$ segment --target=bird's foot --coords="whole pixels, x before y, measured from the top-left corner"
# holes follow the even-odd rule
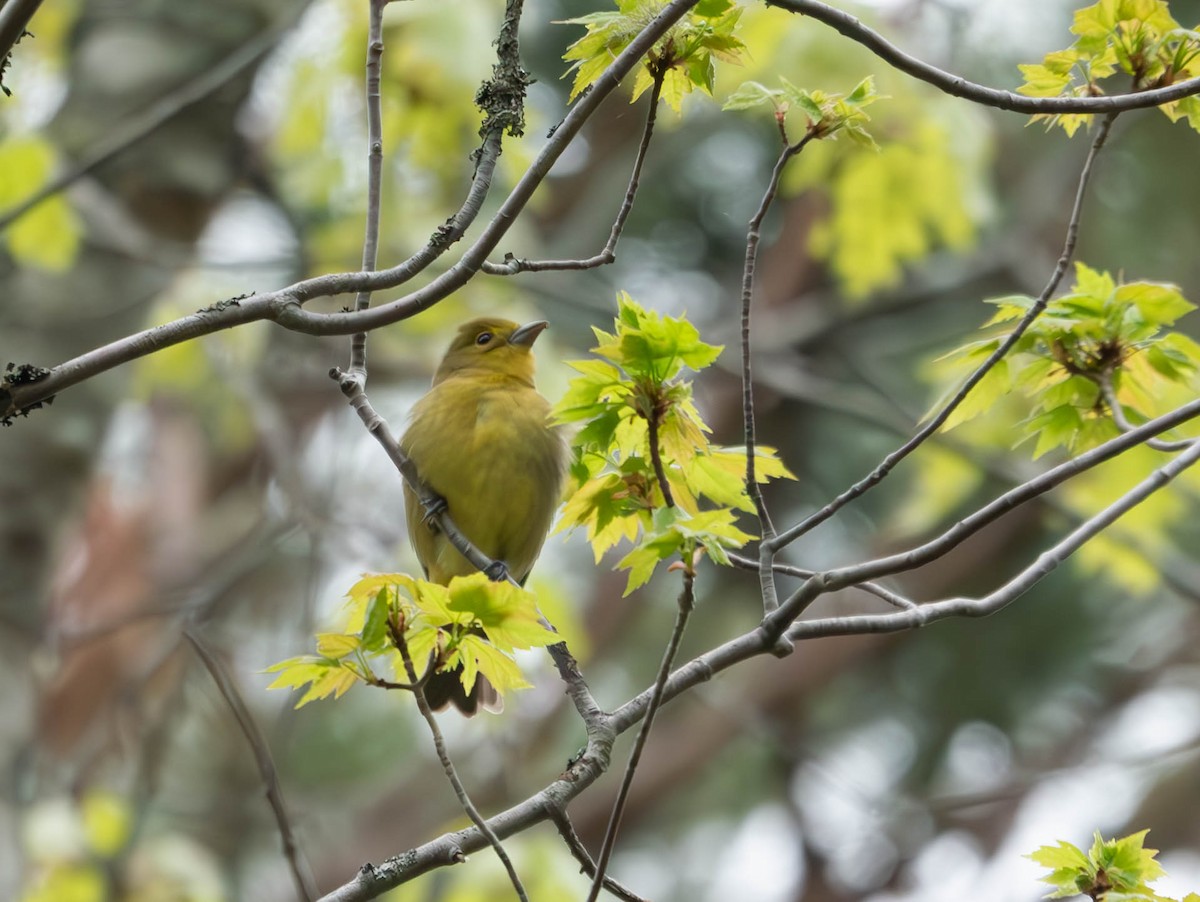
[[[501,582],[506,581],[509,577],[509,573],[507,565],[503,560],[495,560],[483,571],[490,581]]]
[[[431,491],[421,499],[424,510],[422,521],[429,529],[436,532],[438,528],[436,520],[440,515],[448,510],[448,504],[444,497]]]

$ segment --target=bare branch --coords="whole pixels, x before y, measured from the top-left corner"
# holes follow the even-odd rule
[[[3,86],[3,74],[14,46],[27,33],[26,29],[43,0],[11,0],[0,5],[0,87],[6,95],[10,92]]]
[[[633,745],[611,813],[597,861],[595,876],[586,902],[595,902],[604,883],[604,877],[613,851],[622,816],[635,773],[657,712],[664,698],[664,691],[676,653],[695,603],[694,590],[694,570],[691,561],[683,562],[683,586],[679,596],[675,622],[645,709],[644,718]]]
[[[891,66],[948,94],[991,107],[1025,114],[1048,114],[1071,113],[1114,114],[1126,111],[1154,107],[1200,93],[1200,76],[1157,89],[1109,96],[1035,98],[983,86],[947,72],[905,53],[853,16],[816,0],[766,0],[768,5],[821,21],[851,40],[864,46]]]
[[[634,203],[639,186],[641,172],[653,132],[665,70],[659,70],[655,75],[651,90],[649,108],[645,125],[626,192],[613,224],[608,240],[600,253],[589,258],[574,260],[550,260],[534,261],[506,255],[503,263],[497,264],[485,261],[481,268],[484,273],[504,276],[527,272],[539,272],[557,270],[585,270],[612,263],[615,259],[616,247]]]
[[[1125,415],[1123,406],[1119,400],[1113,387],[1111,371],[1092,379],[1096,383],[1117,427],[1123,432],[1128,432],[1135,428]],[[1183,439],[1174,441],[1158,439],[1150,439],[1144,444],[1152,449],[1170,453],[1186,450],[1200,439]]]
[[[403,661],[418,709],[430,730],[439,760],[461,806],[471,820],[486,838],[503,865],[518,897],[523,902],[528,902],[527,894],[517,873],[499,838],[489,826],[470,798],[449,755],[443,736],[425,694],[425,682],[432,671],[431,666],[423,677],[418,678],[403,633],[394,620],[389,620],[388,625],[391,638]]]
[[[942,426],[972,390],[996,364],[1005,357],[1037,317],[1041,314],[1066,273],[1076,245],[1083,201],[1097,155],[1107,139],[1116,115],[1111,114],[1103,119],[1090,147],[1081,172],[1062,250],[1050,279],[1035,302],[997,348],[968,378],[943,408],[903,445],[886,456],[874,470],[819,510],[784,532],[768,544],[774,550],[784,547],[828,519],[843,506],[861,496],[884,479],[897,464],[919,447]]]
[[[748,225],[741,295],[741,322],[742,406],[746,464],[745,473],[746,490],[754,505],[759,525],[759,580],[765,614],[778,608],[778,597],[772,568],[773,548],[771,544],[776,535],[755,472],[756,437],[750,340],[751,332],[751,306],[762,224],[777,194],[782,174],[788,162],[802,150],[818,133],[810,128],[801,140],[793,144],[789,143],[783,117],[776,115],[783,147],[773,169],[759,206]]]
[[[872,581],[865,581],[849,587],[859,589],[884,601],[891,606],[901,609],[910,609],[916,606],[914,602],[900,594]],[[802,579],[809,579],[816,575],[816,571],[777,562],[770,563],[773,572]],[[732,564],[740,569],[758,572],[762,562],[730,552],[728,556]]]
[[[377,263],[382,183],[382,164],[383,154],[381,101],[380,88],[383,50],[382,16],[387,0],[370,0],[369,4],[367,49],[365,71],[365,91],[368,137],[368,160],[367,205],[361,268],[363,272],[375,271]],[[366,332],[356,332],[351,339],[350,372],[366,374]],[[362,290],[356,295],[354,309],[358,311],[367,309],[370,304],[370,291]]]
[[[570,819],[565,810],[555,810],[550,816],[571,853],[580,864],[582,873],[594,878],[596,871],[595,864],[575,831]],[[604,876],[603,881],[604,888],[614,895],[626,902],[648,902],[610,877]]]
[[[426,248],[395,268],[369,273],[355,272],[326,274],[260,295],[225,300],[189,316],[120,339],[50,369],[44,377],[20,385],[0,384],[0,418],[9,418],[71,386],[114,367],[178,343],[250,322],[268,320],[291,330],[314,335],[342,335],[375,329],[403,320],[439,302],[471,280],[517,218],[554,163],[605,98],[640,61],[643,54],[699,0],[672,0],[637,36],[572,107],[482,233],[453,266],[421,288],[391,302],[365,310],[314,314],[301,306],[314,298],[390,288],[403,283],[440,253],[440,244],[453,238],[440,231]],[[486,156],[479,166],[468,204],[482,203],[495,161],[485,168]],[[499,143],[499,135],[494,133],[484,140]],[[476,207],[465,215],[472,219],[478,212]]]
[[[206,668],[234,716],[254,755],[282,841],[284,854],[289,866],[298,893],[302,899],[312,901],[318,896],[315,882],[296,841],[285,806],[277,773],[267,742],[242,696],[233,677],[228,671],[219,657],[193,628],[185,628],[183,634]]]
[[[1102,511],[1088,519],[997,590],[981,598],[956,598],[925,604],[910,610],[891,614],[850,616],[798,622],[787,630],[788,636],[796,641],[823,636],[893,632],[909,629],[953,616],[979,617],[993,613],[1008,605],[1056,568],[1085,543],[1191,466],[1200,461],[1200,441],[1196,441],[1183,453],[1157,470]],[[824,575],[828,582],[837,582],[836,571]]]
[[[763,621],[767,630],[784,629],[818,596],[870,580],[917,568],[935,560],[959,545],[966,538],[1020,505],[1047,492],[1077,475],[1110,459],[1160,433],[1200,416],[1200,400],[1196,400],[1102,444],[1029,480],[1025,483],[1001,495],[932,540],[910,550],[856,565],[815,574],[781,605],[780,609]],[[926,610],[928,606],[921,606],[917,611]]]

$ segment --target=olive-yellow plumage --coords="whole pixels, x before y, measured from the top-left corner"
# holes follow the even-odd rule
[[[450,517],[476,547],[493,560],[503,561],[514,579],[523,584],[539,554],[561,496],[565,474],[566,446],[560,431],[549,424],[550,403],[535,389],[532,344],[548,324],[538,321],[521,326],[504,319],[482,317],[460,327],[435,374],[431,390],[413,407],[410,424],[400,443],[424,482],[446,501]],[[476,569],[453,547],[445,535],[430,528],[417,495],[405,486],[405,504],[409,537],[428,579],[446,585],[453,576],[472,574]],[[466,698],[454,673],[430,682],[425,692],[435,708],[450,700],[469,714],[495,697],[490,685]]]

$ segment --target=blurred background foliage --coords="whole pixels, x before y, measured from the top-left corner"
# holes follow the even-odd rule
[[[267,733],[302,848],[322,889],[463,821],[407,699],[363,690],[295,712],[261,669],[308,646],[359,572],[414,568],[403,532],[399,480],[324,374],[347,358],[348,343],[253,325],[164,351],[78,387],[0,435],[0,751],[0,894],[27,900],[295,898],[253,759],[226,706],[180,636],[188,623],[220,649]],[[1001,615],[901,635],[826,639],[728,673],[665,708],[639,774],[612,873],[654,899],[1033,900],[1040,868],[1020,856],[1043,844],[1148,828],[1177,890],[1200,889],[1200,663],[1196,656],[1200,534],[1195,475],[1149,501]],[[458,321],[479,312],[552,321],[538,348],[542,392],[557,399],[594,326],[609,326],[618,289],[669,315],[687,314],[708,341],[734,346],[745,232],[780,146],[769,112],[721,113],[719,102],[746,80],[846,92],[868,74],[887,98],[870,108],[878,153],[843,141],[812,145],[790,168],[765,234],[753,325],[761,436],[799,477],[768,495],[777,523],[790,523],[826,502],[900,443],[947,385],[940,355],[970,339],[992,313],[983,298],[1039,293],[1058,255],[1086,142],[948,97],[906,78],[820,24],[756,5],[743,10],[744,67],[719,66],[714,97],[686,96],[681,117],[662,109],[637,204],[612,266],[586,272],[478,278],[458,296],[370,338],[371,398],[397,431]],[[5,78],[14,95],[0,102],[0,215],[129,127],[132,118],[243,53],[250,59],[0,232],[0,360],[52,365],[125,334],[229,297],[360,264],[364,208],[363,0],[78,0],[43,5]],[[466,196],[479,121],[473,93],[491,69],[500,2],[393,2],[385,18],[382,266],[414,252]],[[1200,298],[1200,178],[1194,133],[1150,111],[1121,117],[1087,199],[1077,259],[1126,278],[1173,282]],[[903,464],[881,487],[788,550],[806,568],[846,563],[911,545],[1061,456],[1014,449],[1028,404],[1010,395]],[[551,539],[531,582],[546,611],[566,632],[601,703],[612,708],[649,683],[675,607],[669,574],[622,600],[623,583],[576,538]],[[918,57],[998,88],[1019,85],[1017,66],[1070,43],[1068,2],[894,0],[852,9]],[[606,102],[498,250],[532,258],[588,257],[604,245],[646,116],[645,97]],[[504,715],[444,725],[478,805],[491,813],[552,780],[583,738],[551,668],[536,654],[526,660],[536,688],[511,699]],[[989,591],[1163,459],[1143,448],[1012,514],[899,586],[918,600]],[[506,141],[486,219],[566,109],[565,48],[583,32],[555,22],[605,7],[564,0],[529,0],[520,39],[531,86],[525,137]],[[753,577],[705,568],[685,656],[751,627],[761,615]],[[548,826],[509,844],[535,899],[579,895],[582,879]],[[489,854],[396,891],[401,900],[491,899],[508,890]],[[730,349],[697,385],[697,400],[719,443],[740,443],[738,361]],[[570,807],[581,837],[595,849],[617,778],[612,774]],[[813,615],[871,609],[872,601],[850,593],[822,601]],[[1197,21],[1200,2],[1173,2],[1177,20]]]

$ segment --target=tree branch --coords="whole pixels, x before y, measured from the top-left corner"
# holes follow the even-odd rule
[[[745,484],[747,492],[753,503],[759,524],[759,583],[765,614],[778,608],[778,598],[772,566],[775,532],[755,472],[756,437],[751,356],[751,307],[762,224],[776,197],[783,172],[788,162],[803,150],[807,143],[818,135],[812,128],[795,144],[789,143],[782,114],[776,115],[783,147],[773,169],[759,206],[748,225],[741,295],[741,327],[742,403],[744,442],[746,450]]]
[[[439,231],[429,245],[410,260],[389,270],[327,274],[260,295],[230,299],[183,318],[120,339],[50,369],[43,377],[19,385],[0,383],[0,419],[9,418],[71,386],[114,367],[178,343],[245,323],[268,320],[290,330],[315,335],[342,335],[375,329],[403,320],[439,302],[471,280],[511,226],[555,162],[604,99],[639,62],[643,54],[699,0],[672,0],[637,36],[572,107],[480,235],[453,266],[421,288],[389,303],[363,310],[334,313],[312,313],[301,305],[316,298],[391,288],[403,283],[441,252],[439,242],[451,240]],[[467,204],[482,203],[495,158],[487,168],[481,163]],[[499,141],[495,132],[484,142]],[[468,216],[478,215],[475,207]]]
[[[954,616],[980,617],[994,613],[1012,602],[1055,569],[1085,543],[1191,466],[1200,461],[1200,441],[1193,443],[1185,452],[1157,470],[1102,511],[1088,519],[997,590],[981,598],[956,598],[924,604],[910,610],[881,615],[860,615],[799,622],[792,625],[786,632],[795,641],[825,636],[892,632],[909,629]],[[835,583],[839,580],[835,571],[824,575],[828,582]]]
[[[1062,249],[1053,273],[1035,302],[996,349],[968,378],[943,408],[903,445],[886,456],[874,470],[816,512],[782,533],[768,544],[774,551],[784,547],[828,519],[842,507],[864,494],[884,479],[897,464],[919,447],[942,426],[972,390],[999,361],[1003,359],[1044,309],[1066,273],[1076,245],[1083,201],[1097,155],[1104,145],[1117,115],[1112,113],[1103,119],[1091,145],[1080,175]]]
[[[664,698],[664,690],[686,626],[695,605],[694,588],[694,570],[691,561],[683,562],[683,586],[678,598],[675,622],[645,709],[644,718],[634,742],[610,816],[597,862],[592,885],[586,902],[595,902],[604,883],[604,878],[613,851],[622,816],[637,768],[657,712]]]
[[[365,72],[365,94],[368,137],[368,162],[367,205],[361,268],[363,272],[375,271],[377,262],[382,182],[382,163],[383,153],[381,100],[380,87],[383,51],[382,16],[387,0],[370,0],[369,5],[367,46]],[[352,337],[349,369],[353,373],[366,374],[366,332],[356,332]],[[362,290],[356,295],[354,309],[359,312],[370,307],[370,291]]]
[[[580,864],[581,872],[592,878],[596,873],[596,866],[574,829],[573,825],[565,810],[556,810],[551,812],[550,816],[571,853]],[[614,895],[626,902],[648,902],[610,877],[604,876],[603,881],[604,888]]]
[[[1124,432],[1128,432],[1135,428],[1125,415],[1123,407],[1117,396],[1112,383],[1112,372],[1107,372],[1101,376],[1092,379],[1096,383],[1118,429]],[[1185,450],[1200,440],[1194,438],[1171,441],[1159,439],[1150,439],[1145,442],[1146,446],[1155,450],[1171,453]]]
[[[484,835],[503,865],[518,897],[523,902],[528,902],[528,896],[518,875],[499,838],[489,826],[470,798],[449,755],[443,736],[425,694],[425,682],[432,670],[432,666],[423,677],[419,679],[402,632],[394,620],[389,619],[388,626],[393,643],[401,656],[419,712],[429,728],[439,760],[461,806],[478,830]]]
[[[1078,475],[1169,429],[1200,416],[1200,398],[1106,442],[1033,478],[998,497],[932,540],[910,550],[848,567],[817,573],[788,598],[775,613],[764,619],[763,625],[768,631],[783,630],[814,600],[823,594],[882,577],[914,569],[936,560],[960,544],[966,538],[1015,508]]]
[[[505,276],[526,272],[539,272],[557,270],[585,270],[612,263],[616,258],[615,253],[616,247],[634,203],[639,186],[641,172],[654,129],[665,70],[659,70],[655,75],[651,90],[649,110],[627,189],[605,245],[601,252],[589,258],[573,260],[547,260],[535,261],[506,255],[503,263],[497,264],[486,261],[480,267],[485,274]]]
[[[26,29],[43,0],[9,0],[5,3],[0,3],[0,90],[6,95],[12,94],[3,84],[3,77],[10,61],[10,55],[17,42],[26,34],[30,34]]]
[[[282,841],[284,854],[289,866],[297,892],[302,899],[311,901],[317,898],[317,889],[311,873],[297,844],[285,806],[277,773],[267,742],[242,696],[232,676],[227,670],[220,658],[208,645],[195,630],[189,627],[183,630],[183,634],[207,670],[234,716],[254,755]]]
[[[766,0],[767,5],[818,20],[865,47],[891,66],[948,94],[990,107],[1027,114],[1102,113],[1114,114],[1126,111],[1154,107],[1200,93],[1200,76],[1157,89],[1109,96],[1035,98],[974,83],[908,55],[853,16],[816,0]]]
[[[910,609],[916,606],[915,603],[902,595],[872,581],[865,581],[851,586],[882,600],[893,607],[901,609]],[[816,575],[816,571],[790,565],[773,562],[770,566],[774,572],[802,579],[809,579]],[[732,564],[739,569],[758,572],[762,563],[748,557],[731,552],[727,554]]]

